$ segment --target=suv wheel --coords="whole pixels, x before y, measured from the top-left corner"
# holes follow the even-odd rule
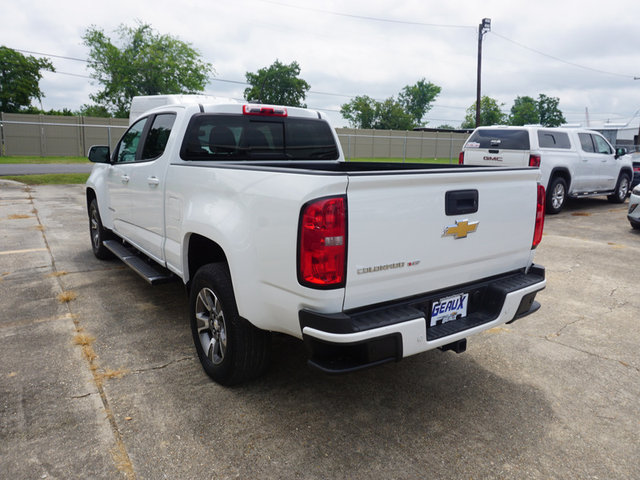
[[[608,200],[613,203],[623,203],[626,199],[629,192],[629,177],[627,174],[623,174],[619,177],[614,194],[608,196]]]
[[[567,186],[565,180],[561,177],[555,177],[551,182],[547,191],[546,206],[546,212],[550,214],[556,214],[560,212],[566,200],[567,192]]]

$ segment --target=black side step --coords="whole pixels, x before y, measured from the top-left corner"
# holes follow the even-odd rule
[[[154,285],[171,281],[175,278],[173,274],[167,270],[156,264],[151,263],[142,258],[140,253],[132,247],[131,249],[124,245],[119,240],[104,240],[103,245],[128,266],[146,280],[149,284]]]

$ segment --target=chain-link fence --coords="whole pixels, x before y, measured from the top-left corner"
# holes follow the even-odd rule
[[[0,113],[0,134],[1,146],[0,155],[9,156],[85,156],[91,145],[109,145],[113,148],[128,126],[128,119],[121,119],[75,116],[56,116]],[[468,133],[437,131],[406,131],[341,129],[336,129],[346,160],[366,159],[371,160],[392,159],[396,161],[431,161],[435,159],[442,162],[455,163]]]
[[[89,146],[98,144],[114,146],[127,127],[128,123],[127,119],[119,119],[76,116],[56,116],[0,113],[0,155],[7,156],[86,156]]]

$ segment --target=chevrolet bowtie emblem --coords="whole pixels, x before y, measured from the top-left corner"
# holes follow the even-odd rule
[[[469,233],[475,232],[478,226],[479,222],[477,221],[468,223],[470,222],[467,220],[463,220],[461,221],[456,221],[456,225],[446,227],[444,231],[444,236],[448,236],[450,235],[455,236],[455,239],[466,238]]]

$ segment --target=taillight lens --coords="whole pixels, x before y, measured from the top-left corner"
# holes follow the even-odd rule
[[[542,156],[538,155],[531,154],[529,160],[529,166],[532,167],[540,167],[541,163],[541,157]]]
[[[544,186],[538,184],[537,197],[537,204],[534,235],[533,240],[532,249],[535,249],[540,243],[542,239],[543,234],[545,211],[545,202],[546,194]]]
[[[463,165],[464,163],[464,151],[462,151],[459,154],[459,156],[458,161],[459,165]]]
[[[316,288],[338,288],[344,286],[345,280],[347,231],[347,201],[345,196],[339,196],[315,200],[306,204],[302,209],[299,230],[298,275],[299,282],[303,285]]]
[[[269,116],[282,117],[287,117],[288,115],[287,109],[283,107],[271,106],[265,106],[253,104],[248,105],[243,105],[243,115]]]

